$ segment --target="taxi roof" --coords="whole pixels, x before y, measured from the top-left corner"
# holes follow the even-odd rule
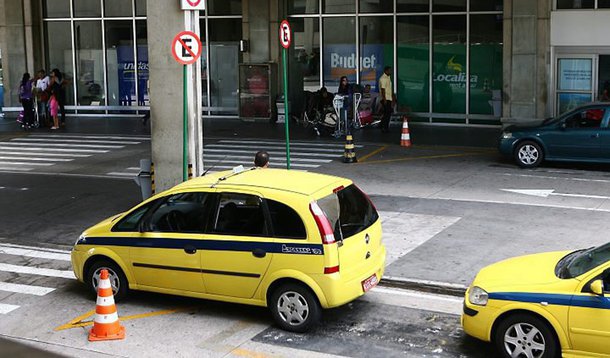
[[[194,178],[175,187],[177,189],[208,187],[214,186],[220,188],[227,186],[244,186],[252,189],[261,188],[267,188],[298,193],[306,195],[310,195],[324,188],[333,184],[340,185],[344,185],[348,179],[329,175],[293,170],[263,168],[247,168],[242,172],[235,174],[231,171],[225,171]],[[226,176],[225,180],[219,179]]]

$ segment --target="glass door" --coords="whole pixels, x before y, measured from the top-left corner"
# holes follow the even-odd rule
[[[586,56],[565,56],[557,59],[556,102],[556,110],[558,115],[571,110],[583,104],[594,101],[595,96],[594,84],[596,79],[596,61],[597,59],[595,55]]]

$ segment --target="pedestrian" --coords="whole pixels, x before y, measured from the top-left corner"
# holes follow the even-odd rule
[[[51,96],[49,100],[49,108],[50,114],[53,120],[53,125],[50,130],[55,130],[59,129],[58,110],[59,112],[59,103],[57,99],[57,94],[55,91],[51,91]]]
[[[26,72],[23,75],[19,88],[19,100],[22,105],[24,114],[22,127],[26,130],[31,128],[33,123],[33,107],[32,96],[33,98],[32,89],[32,83],[31,79],[30,74]]]
[[[348,79],[346,76],[342,76],[340,79],[339,85],[337,93],[338,94],[346,96],[350,96],[352,93],[352,87],[349,83]]]
[[[59,69],[56,68],[51,71],[51,87],[52,87],[51,91],[54,91],[56,95],[56,99],[58,103],[59,109],[58,114],[61,114],[61,119],[60,124],[62,127],[65,126],[65,89],[66,81],[63,76]]]
[[[391,73],[391,66],[385,66],[383,75],[379,78],[379,86],[381,94],[381,101],[383,109],[383,114],[381,124],[381,130],[385,133],[389,132],[389,124],[391,116],[393,109],[393,105],[396,101],[396,97],[393,91],[392,83],[390,75]]]
[[[269,166],[269,154],[265,151],[258,151],[255,156],[254,163],[255,167],[260,168],[268,168]]]
[[[37,78],[35,88],[35,93],[37,101],[37,113],[39,117],[39,122],[41,125],[48,126],[49,122],[48,115],[48,105],[49,95],[47,91],[49,89],[50,81],[49,76],[46,75],[46,71],[42,69],[37,72]]]

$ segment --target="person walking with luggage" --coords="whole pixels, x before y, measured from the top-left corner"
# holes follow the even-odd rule
[[[391,66],[385,66],[383,75],[379,78],[379,86],[381,94],[381,101],[383,110],[383,114],[381,124],[381,130],[385,133],[389,132],[389,125],[391,116],[393,109],[393,103],[396,103],[396,97],[393,92],[393,88],[391,78]]]
[[[30,129],[32,126],[34,118],[32,97],[33,99],[32,88],[32,82],[30,76],[30,74],[26,72],[23,75],[19,88],[19,99],[22,105],[23,109],[23,122],[22,127],[26,130]]]

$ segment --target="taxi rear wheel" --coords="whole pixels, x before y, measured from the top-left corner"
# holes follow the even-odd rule
[[[547,323],[535,316],[528,314],[520,313],[511,315],[502,321],[498,326],[495,332],[494,339],[494,344],[501,357],[548,358],[554,358],[559,356],[558,343],[554,333]]]
[[[283,329],[288,331],[301,333],[307,331],[318,322],[321,316],[321,307],[315,295],[307,288],[302,285],[293,283],[289,283],[281,286],[274,291],[268,305],[277,324]]]
[[[87,278],[87,283],[92,293],[97,297],[97,291],[100,278],[101,272],[104,269],[108,270],[109,278],[115,301],[119,301],[126,297],[128,292],[128,282],[124,273],[116,263],[108,260],[98,260],[92,264],[88,271]]]

